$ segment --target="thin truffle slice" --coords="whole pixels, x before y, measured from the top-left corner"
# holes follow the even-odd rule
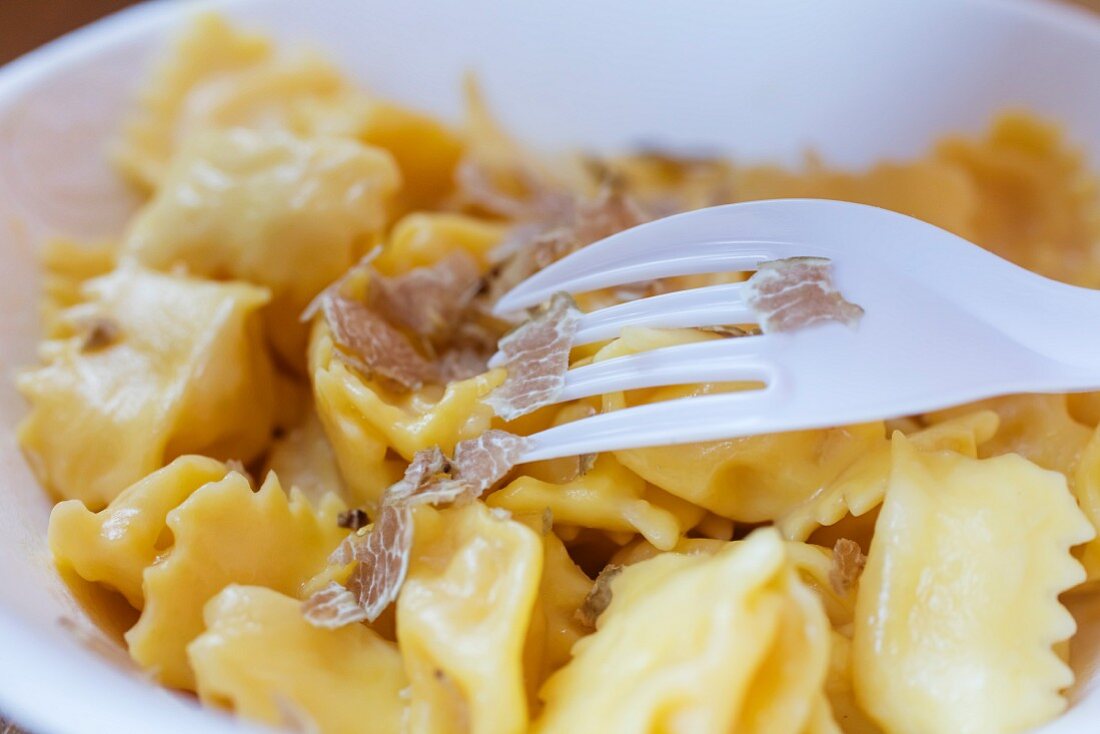
[[[396,599],[407,573],[412,542],[413,529],[411,512],[407,507],[383,504],[377,520],[372,528],[354,548],[354,554],[358,562],[348,581],[347,588],[354,596],[367,621],[373,621]]]
[[[385,491],[382,501],[384,505],[403,505],[434,477],[450,470],[450,464],[446,457],[438,446],[416,452],[412,461],[406,469],[402,479],[392,485]]]
[[[492,352],[476,346],[460,345],[447,350],[441,355],[437,364],[440,382],[445,383],[465,380],[484,373],[488,368],[488,361]]]
[[[360,606],[355,595],[334,580],[313,594],[302,603],[302,611],[307,621],[314,626],[332,629],[367,620],[366,611]]]
[[[388,323],[386,319],[361,302],[332,292],[323,301],[323,310],[337,347],[336,354],[354,368],[368,376],[377,376],[406,390],[419,388],[422,383],[433,381],[437,375],[435,367],[416,351],[401,332]]]
[[[833,550],[832,565],[829,572],[829,583],[838,594],[847,594],[854,586],[858,580],[866,563],[866,557],[857,543],[849,539],[841,538],[836,541]]]
[[[366,530],[361,533],[353,533],[344,538],[328,557],[327,563],[331,565],[342,566],[352,563],[355,559],[356,547],[364,541]]]
[[[529,223],[518,225],[512,236],[501,246],[512,252],[490,284],[490,300],[494,301],[534,273],[582,247],[624,230],[643,223],[649,219],[639,206],[617,186],[605,185],[593,200],[576,205],[568,212],[558,211],[555,218],[533,224]]]
[[[563,220],[572,214],[574,203],[573,196],[530,165],[519,162],[513,162],[507,165],[493,164],[474,156],[466,156],[455,169],[455,181],[461,199],[494,215],[519,221],[528,220]]]
[[[528,438],[492,428],[476,438],[459,442],[456,446],[452,463],[455,476],[472,487],[473,497],[478,497],[508,473],[520,460],[523,454],[531,446]]]
[[[302,606],[306,619],[318,627],[336,627],[363,620],[374,621],[385,608],[396,599],[407,573],[413,535],[412,508],[424,504],[441,504],[474,499],[500,479],[517,463],[528,446],[527,438],[491,429],[477,438],[461,442],[456,446],[455,461],[449,461],[438,446],[417,452],[400,480],[389,487],[383,495],[377,519],[368,529],[354,533],[345,538],[329,557],[329,564],[341,566],[356,562],[345,588],[334,582],[317,592]],[[350,604],[360,610],[361,616],[352,610]]]
[[[486,402],[498,416],[510,421],[551,403],[564,387],[571,346],[578,327],[580,313],[569,296],[561,293],[554,295],[545,309],[500,340],[499,349],[508,372],[505,382],[486,397]]]
[[[469,439],[458,443],[449,467],[449,474],[438,474],[421,483],[413,493],[403,495],[399,500],[410,506],[422,504],[442,504],[476,499],[503,477],[517,464],[531,443],[527,438],[492,428],[475,439]]]
[[[789,332],[820,322],[835,321],[854,327],[865,312],[861,307],[845,300],[833,284],[831,276],[831,262],[828,258],[806,257],[795,257],[761,263],[758,270],[745,284],[743,293],[746,301],[758,315],[761,328],[764,333]]]
[[[399,276],[391,278],[372,271],[368,295],[369,304],[380,312],[390,323],[402,325],[418,335],[434,338],[449,336],[460,320],[482,283],[477,261],[464,251],[454,251],[433,265],[415,268]]]
[[[593,200],[582,204],[578,207],[576,219],[570,228],[556,235],[563,240],[563,244],[558,246],[571,251],[648,221],[649,217],[631,197],[626,194],[621,186],[607,183]]]

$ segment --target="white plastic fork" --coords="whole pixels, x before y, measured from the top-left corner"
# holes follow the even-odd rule
[[[678,399],[607,412],[533,434],[525,462],[573,455],[841,425],[913,414],[998,395],[1028,392],[1069,392],[1100,389],[1100,292],[1064,284],[1031,273],[931,224],[875,207],[827,200],[790,199],[741,203],[698,210],[647,223],[596,242],[540,271],[504,296],[495,307],[502,314],[539,304],[557,292],[576,293],[669,276],[756,269],[759,262],[797,256],[819,256],[832,260],[833,281],[843,296],[866,310],[856,328],[826,322],[791,332],[739,337],[663,348],[571,369],[558,402],[615,391],[659,386],[748,380],[762,382],[764,388]],[[581,319],[575,345],[609,339],[626,326],[683,327],[751,323],[757,318],[741,297],[740,283],[658,295],[585,314]]]

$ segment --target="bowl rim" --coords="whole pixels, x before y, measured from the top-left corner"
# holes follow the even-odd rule
[[[154,715],[158,717],[157,731],[166,734],[185,734],[199,729],[217,734],[245,734],[272,730],[192,704],[184,697],[105,662],[102,657],[78,645],[64,650],[43,633],[26,625],[0,603],[0,647],[7,661],[36,660],[33,665],[0,664],[0,713],[40,734],[94,731],[142,731]],[[0,67],[0,109],[38,81],[100,55],[103,49],[135,41],[167,28],[185,16],[202,11],[238,11],[280,0],[145,0],[72,31],[22,55]],[[966,4],[990,13],[1014,16],[1027,23],[1044,25],[1050,30],[1100,46],[1100,14],[1062,0],[936,0],[941,3]],[[1071,722],[1062,717],[1043,728],[1045,734],[1072,734],[1080,720]],[[85,677],[86,666],[71,666],[73,654],[81,657],[99,673],[93,681]],[[101,700],[126,700],[126,706],[101,707]],[[42,695],[43,690],[64,692],[64,699],[55,701],[53,696]],[[173,717],[165,718],[167,702],[175,704]],[[1096,710],[1100,712],[1100,692],[1095,692]]]

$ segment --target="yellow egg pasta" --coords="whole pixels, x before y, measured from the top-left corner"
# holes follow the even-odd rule
[[[282,436],[274,440],[266,458],[264,475],[272,471],[278,476],[285,487],[298,489],[313,502],[318,503],[327,493],[334,493],[341,497],[346,497],[347,492],[337,464],[335,454],[316,413],[311,406],[305,418]]]
[[[386,248],[379,255],[376,264],[382,272],[391,275],[406,272],[414,268],[432,265],[454,252],[463,252],[474,257],[483,270],[488,270],[492,263],[490,254],[501,243],[507,231],[506,227],[496,222],[462,214],[417,212],[404,217],[393,225]]]
[[[253,460],[269,439],[273,414],[273,388],[270,358],[262,344],[257,315],[269,298],[265,289],[239,282],[219,283],[155,272],[129,265],[86,282],[81,289],[83,300],[61,314],[67,330],[41,346],[44,365],[20,376],[18,386],[33,407],[19,429],[20,441],[44,485],[62,497],[79,499],[99,510],[125,488],[183,453],[202,453],[225,459]]]
[[[882,438],[881,423],[842,428],[793,432],[663,448],[640,449],[615,452],[619,461],[646,480],[672,494],[730,519],[751,522],[774,520],[809,497],[825,482],[833,478]],[[594,355],[597,361],[662,347],[717,338],[713,335],[697,331],[674,331],[627,328],[621,337]],[[645,394],[630,401],[620,392],[603,396],[604,410],[618,409],[643,402],[655,402],[715,391],[715,386],[693,387],[668,387],[636,392]],[[750,385],[730,384],[725,389],[750,389]]]
[[[882,440],[802,504],[793,508],[775,522],[785,536],[797,540],[806,540],[817,527],[832,526],[848,515],[862,516],[879,506],[885,492],[890,470],[890,447],[888,441]],[[978,446],[991,440],[997,432],[1000,420],[996,412],[988,410],[965,411],[940,423],[911,432],[908,437],[917,447],[929,450],[952,450],[974,458],[978,455]]]
[[[305,723],[305,730],[350,734],[362,731],[364,718],[369,716],[370,726],[377,731],[398,732],[406,709],[400,693],[408,683],[397,646],[363,625],[333,630],[320,629],[307,623],[301,613],[299,600],[265,587],[229,585],[206,603],[204,609],[205,631],[187,646],[187,654],[195,673],[199,698],[216,706],[226,706],[239,715],[275,726],[293,727]]]
[[[187,114],[190,99],[201,96],[202,87],[230,74],[235,75],[268,62],[273,55],[270,42],[261,36],[239,32],[215,15],[203,15],[177,39],[167,56],[163,59],[143,93],[139,104],[128,120],[122,137],[115,146],[115,157],[121,171],[138,184],[151,189],[156,186],[184,131],[180,129]]]
[[[316,294],[341,275],[369,249],[386,220],[388,201],[399,182],[397,169],[389,154],[348,139],[301,139],[284,132],[237,129],[211,131],[190,138],[174,158],[150,202],[136,215],[124,241],[122,254],[154,269],[169,270],[178,266],[203,277],[240,279],[265,286],[273,296],[265,312],[268,335],[282,358],[289,364],[302,363],[308,327],[298,318]]]
[[[594,584],[574,562],[560,538],[551,531],[549,514],[545,513],[537,517],[528,516],[537,526],[543,541],[543,565],[536,602],[533,610],[524,649],[525,678],[530,705],[538,706],[537,691],[547,677],[570,660],[573,644],[590,631],[582,618],[581,610]]]
[[[523,648],[537,596],[543,563],[543,545],[536,533],[523,524],[499,515],[479,502],[462,507],[436,512],[423,507],[418,512],[415,541],[408,576],[397,602],[397,634],[410,682],[410,726],[413,731],[490,733],[522,731],[528,718],[523,673]]]
[[[1081,454],[1091,435],[1090,428],[1079,423],[1070,415],[1066,395],[1016,395],[996,398],[931,414],[927,417],[933,424],[977,408],[993,411],[999,416],[997,431],[982,446],[979,455],[985,458],[1014,452],[1042,467],[1071,476]]]
[[[103,510],[92,512],[80,500],[68,500],[57,504],[51,513],[48,535],[50,548],[58,564],[70,567],[85,580],[102,584],[119,591],[136,610],[144,606],[142,583],[144,569],[153,565],[165,548],[165,533],[168,514],[201,487],[224,478],[229,470],[222,462],[198,456],[184,456],[147,476],[122,492]]]
[[[144,570],[142,587],[145,601],[140,620],[126,635],[132,657],[167,685],[191,689],[195,680],[187,660],[186,646],[203,631],[203,607],[209,599],[231,583],[264,586],[295,597],[347,532],[336,526],[335,513],[344,506],[338,502],[327,502],[315,509],[301,494],[292,491],[289,498],[273,474],[255,492],[244,475],[233,472],[220,481],[203,486],[167,515],[167,526],[173,541],[163,558]]]
[[[382,491],[399,477],[406,463],[417,451],[438,445],[448,453],[457,442],[481,434],[491,426],[493,412],[482,400],[504,380],[504,371],[497,370],[441,388],[427,385],[421,390],[403,394],[392,393],[377,381],[369,380],[348,366],[334,354],[335,347],[324,326],[319,324],[313,338],[310,361],[317,409],[343,475],[355,500],[373,507],[379,500]],[[392,458],[390,451],[403,458]]]
[[[501,294],[582,246],[648,220],[700,207],[762,198],[819,197],[883,206],[937,224],[1025,267],[1080,286],[1100,287],[1100,184],[1056,125],[1019,111],[999,116],[982,132],[944,138],[913,159],[883,160],[863,170],[834,170],[813,152],[789,169],[648,148],[545,156],[500,128],[474,78],[465,80],[465,118],[444,120],[361,89],[314,50],[284,49],[212,15],[199,15],[161,57],[111,150],[118,169],[144,196],[132,220],[110,241],[55,240],[43,245],[40,361],[17,378],[30,409],[17,434],[29,464],[56,501],[46,535],[64,578],[101,587],[130,658],[149,678],[238,717],[294,731],[453,734],[949,734],[1022,732],[1056,718],[1074,697],[1090,633],[1078,636],[1066,605],[1086,623],[1100,593],[1100,394],[1007,396],[864,424],[521,462],[535,432],[632,406],[759,388],[759,382],[722,382],[654,387],[547,404],[564,370],[676,345],[760,336],[753,322],[689,329],[624,328],[614,339],[571,347],[571,315],[668,292],[746,280],[744,271],[687,275],[555,297],[527,313],[495,314]]]
[[[92,278],[109,273],[117,264],[117,246],[112,242],[80,243],[65,239],[53,239],[44,243],[41,258],[43,273],[43,303],[41,311],[44,335],[48,337],[63,336],[68,329],[64,321],[64,310],[82,301],[81,288],[84,283]]]
[[[1041,723],[1060,712],[1066,704],[1059,692],[1072,682],[1072,673],[1051,646],[1072,636],[1076,624],[1056,596],[1084,580],[1084,572],[1069,549],[1092,538],[1096,533],[1076,504],[1061,475],[1041,469],[1014,454],[980,461],[951,452],[923,452],[898,433],[892,440],[892,468],[883,509],[878,519],[858,597],[852,653],[855,689],[860,706],[887,731],[1011,732]]]
[[[828,659],[828,623],[819,601],[799,580],[785,555],[783,543],[774,531],[761,530],[741,544],[734,544],[713,556],[664,554],[631,566],[612,582],[611,604],[599,617],[597,631],[577,644],[572,661],[550,678],[541,693],[546,708],[533,729],[539,732],[605,731],[802,732],[810,720],[815,694],[822,690]],[[611,670],[616,685],[604,685]]]
[[[544,482],[529,476],[520,477],[488,498],[488,504],[518,513],[531,513],[549,509],[555,519],[565,524],[603,529],[614,532],[637,532],[659,548],[670,550],[681,536],[701,519],[702,513],[699,508],[649,485],[640,477],[621,465],[614,456],[606,455],[597,459],[589,471],[565,483]]]
[[[1081,509],[1093,526],[1100,531],[1100,429],[1098,429],[1087,444],[1079,461],[1071,481],[1071,486]],[[1085,568],[1089,582],[1100,578],[1100,540],[1094,538],[1082,547],[1080,559]]]

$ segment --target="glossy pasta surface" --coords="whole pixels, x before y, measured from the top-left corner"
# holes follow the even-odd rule
[[[491,316],[491,305],[510,285],[585,244],[652,218],[712,204],[776,197],[825,197],[880,205],[936,223],[1038,273],[1100,288],[1100,189],[1054,124],[1008,112],[977,137],[946,137],[916,161],[886,161],[864,172],[835,172],[811,155],[796,171],[649,150],[622,155],[536,154],[498,129],[472,82],[464,121],[439,121],[356,88],[320,56],[283,49],[214,17],[201,17],[166,50],[112,150],[120,170],[148,195],[123,237],[109,245],[46,244],[41,363],[18,377],[29,408],[19,439],[44,488],[56,498],[48,541],[58,567],[124,598],[136,619],[123,640],[131,657],[152,679],[235,715],[300,731],[519,734],[523,732],[947,734],[1021,732],[1055,718],[1068,706],[1075,682],[1073,598],[1087,598],[1100,574],[1100,396],[1010,396],[898,420],[505,466],[475,489],[454,492],[472,447],[637,404],[753,387],[735,382],[613,393],[502,418],[500,395],[518,367],[489,369],[487,359],[516,324]],[[573,366],[682,343],[752,336],[754,324],[717,329],[627,329],[616,339],[562,353]],[[580,311],[666,291],[743,279],[736,273],[668,279],[577,296]],[[428,465],[438,493],[409,501],[414,471]]]

